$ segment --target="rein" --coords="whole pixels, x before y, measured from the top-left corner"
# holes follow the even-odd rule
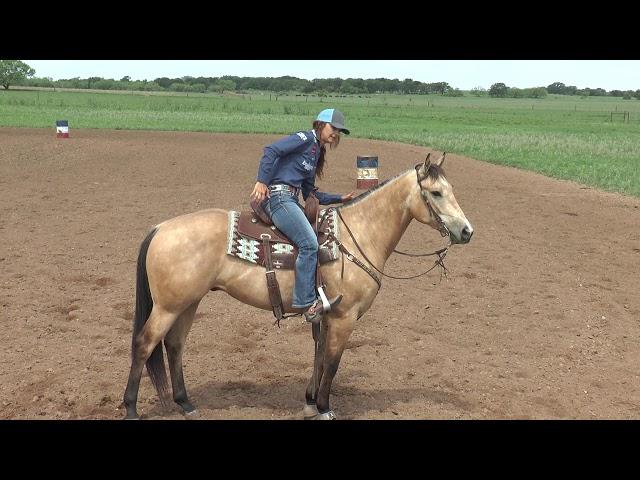
[[[344,220],[339,209],[335,209],[338,215],[358,250],[369,264],[380,274],[385,277],[404,280],[417,278],[427,274],[437,266],[442,268],[441,275],[447,276],[448,271],[444,263],[444,259],[451,245],[450,241],[448,246],[430,253],[422,254],[412,254],[395,250],[392,252],[407,256],[414,257],[437,256],[433,266],[426,271],[417,275],[406,277],[399,277],[386,274],[376,267],[372,261],[365,254],[355,238],[349,227]],[[351,253],[332,233],[328,233],[328,238],[334,241],[340,250],[346,258],[357,265],[370,275],[375,280],[380,290],[381,286],[381,281],[370,268]],[[450,232],[440,217],[434,209],[428,200],[427,193],[423,188],[419,176],[419,168],[420,164],[415,166],[417,180],[420,190],[421,196],[431,214],[436,220],[438,224],[438,230],[442,236],[449,236]],[[332,209],[327,209],[326,214]],[[342,272],[344,272],[344,262]]]

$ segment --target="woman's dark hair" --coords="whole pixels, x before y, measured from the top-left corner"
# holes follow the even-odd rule
[[[326,146],[321,146],[320,156],[317,163],[316,170],[316,176],[321,179],[323,175],[323,171],[326,161],[325,155],[326,153]],[[313,122],[313,128],[315,131],[318,138],[319,138],[320,132],[326,123],[321,121],[317,120]],[[331,144],[331,149],[337,148],[340,141],[340,136],[338,135],[335,142]]]

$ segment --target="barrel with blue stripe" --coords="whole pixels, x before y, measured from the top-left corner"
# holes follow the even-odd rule
[[[378,156],[370,155],[357,156],[357,188],[365,190],[374,187],[378,185]]]
[[[56,123],[57,138],[69,138],[69,130],[68,121],[66,120],[57,120]]]

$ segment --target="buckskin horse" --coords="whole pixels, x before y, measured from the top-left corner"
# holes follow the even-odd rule
[[[182,358],[185,342],[201,299],[210,291],[221,290],[244,303],[265,310],[272,308],[262,266],[244,261],[227,253],[229,212],[221,209],[208,209],[169,219],[153,227],[141,244],[137,261],[136,302],[132,339],[131,366],[123,402],[126,409],[126,419],[138,419],[136,406],[142,372],[146,363],[149,376],[164,406],[170,401],[162,345],[166,347],[174,400],[185,415],[194,415],[195,409],[188,397],[183,377]],[[340,246],[341,259],[321,265],[322,278],[329,296],[343,295],[341,302],[325,315],[319,328],[313,374],[306,391],[303,413],[304,419],[336,419],[330,407],[330,390],[348,339],[358,319],[368,311],[379,290],[385,264],[413,219],[430,226],[449,238],[449,244],[466,244],[471,240],[473,229],[457,202],[442,167],[444,154],[435,162],[425,161],[365,192],[348,203],[336,208],[340,238],[333,237]],[[291,306],[294,277],[294,270],[279,270],[278,275],[285,312],[296,312]],[[436,253],[442,258],[443,249]]]

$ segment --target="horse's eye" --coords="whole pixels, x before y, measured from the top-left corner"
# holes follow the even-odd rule
[[[437,191],[434,191],[430,193],[435,197],[442,197],[441,192]]]

